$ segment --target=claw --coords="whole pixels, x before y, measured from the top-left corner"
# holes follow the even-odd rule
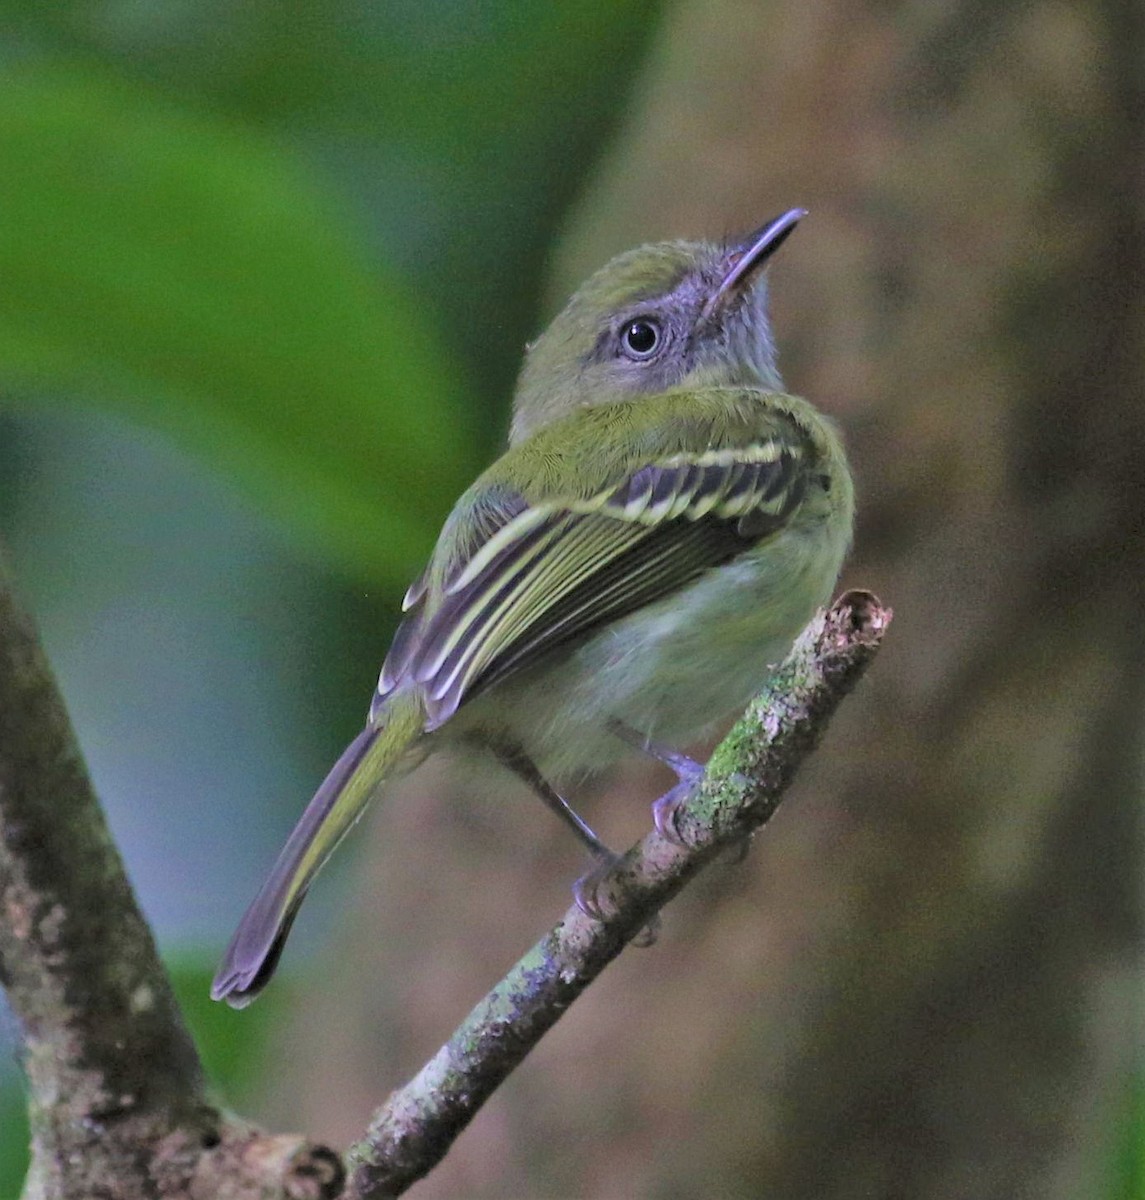
[[[620,861],[621,855],[610,852],[607,856],[599,856],[595,865],[587,872],[575,881],[572,891],[574,901],[581,912],[590,919],[602,923],[608,919],[599,897],[599,888],[608,872]]]
[[[631,727],[616,719],[611,719],[608,726],[616,736],[669,767],[676,775],[679,783],[653,803],[653,816],[655,827],[662,837],[675,845],[683,847],[686,843],[680,834],[676,819],[679,806],[688,799],[704,775],[705,766],[683,753],[646,737]]]
[[[677,822],[678,813],[681,806],[691,795],[695,786],[696,780],[682,780],[678,784],[654,802],[652,809],[655,828],[660,835],[673,844],[682,847],[687,845],[680,832]]]
[[[607,874],[623,856],[619,854],[611,854],[608,859],[601,858],[593,868],[577,880],[573,886],[573,898],[578,908],[591,920],[603,923],[607,921],[609,916],[599,898],[599,888]],[[639,948],[648,948],[656,942],[660,926],[660,914],[655,914],[646,926],[632,939],[631,944]]]

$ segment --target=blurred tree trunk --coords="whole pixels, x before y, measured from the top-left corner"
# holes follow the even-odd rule
[[[616,250],[653,238],[739,231],[795,203],[813,211],[773,267],[774,307],[789,385],[837,414],[847,431],[860,487],[860,527],[845,583],[873,588],[898,616],[884,654],[781,814],[744,865],[717,871],[668,912],[659,946],[613,968],[478,1119],[418,1196],[666,1196],[1071,1198],[1100,1195],[1138,1051],[1133,1015],[1139,979],[1145,542],[1144,38],[1139,4],[781,4],[688,0],[671,11],[626,124],[574,219],[555,270],[557,298]],[[409,1074],[560,907],[581,864],[547,815],[524,795],[484,807],[432,768],[378,812],[367,889],[357,880],[348,935],[333,953],[338,987],[319,982],[293,1033],[280,1106],[301,1080],[311,1109],[273,1114],[322,1138],[350,1138],[380,1093]],[[616,843],[641,831],[661,778],[634,773],[584,807]],[[500,779],[491,796],[519,795]]]

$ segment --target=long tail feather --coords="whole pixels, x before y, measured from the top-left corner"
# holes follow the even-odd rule
[[[255,999],[272,976],[298,910],[313,879],[351,827],[363,813],[379,784],[394,773],[395,766],[422,732],[425,717],[420,704],[413,697],[395,696],[386,706],[381,722],[368,725],[342,753],[303,813],[260,890],[242,918],[220,964],[211,988],[211,997],[240,1009]]]

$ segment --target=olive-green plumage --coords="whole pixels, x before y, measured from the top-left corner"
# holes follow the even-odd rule
[[[308,807],[228,948],[211,993],[240,1007],[267,983],[308,884],[383,781],[411,769],[435,748],[451,741],[493,748],[542,788],[563,786],[629,751],[616,729],[677,746],[694,740],[747,701],[834,584],[851,536],[854,492],[842,445],[832,424],[805,401],[782,393],[767,318],[763,264],[804,214],[794,209],[734,246],[679,242],[644,247],[615,259],[584,285],[528,352],[515,396],[510,448],[460,498],[443,529],[427,569],[406,595],[407,614],[384,664],[366,727],[339,760]]]

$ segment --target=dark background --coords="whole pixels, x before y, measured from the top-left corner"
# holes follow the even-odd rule
[[[860,489],[857,543],[843,583],[873,588],[898,614],[886,647],[779,816],[741,866],[717,866],[669,911],[656,949],[629,953],[591,990],[479,1117],[417,1196],[1063,1197],[1145,1196],[1145,1080],[1141,1068],[1142,583],[1145,564],[1144,32],[1136,3],[536,3],[67,0],[0,10],[0,527],[62,683],[100,793],[223,1096],[256,1118],[344,1143],[564,906],[583,861],[557,824],[507,778],[462,779],[436,762],[389,794],[310,900],[276,987],[241,1015],[204,1000],[216,956],[298,810],[362,717],[406,587],[455,496],[500,444],[520,349],[577,282],[616,251],[664,236],[724,236],[798,203],[812,210],[771,271],[784,377],[844,424]],[[611,842],[642,834],[661,776],[635,767],[581,804]],[[23,1168],[22,1094],[14,1048],[0,1072],[0,1197],[15,1196]]]

